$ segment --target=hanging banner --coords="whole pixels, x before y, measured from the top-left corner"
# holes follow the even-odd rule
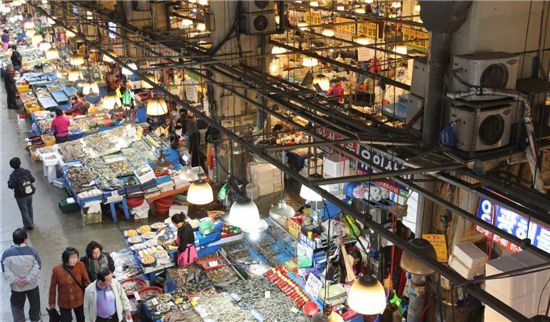
[[[312,11],[308,12],[305,12],[304,15],[304,20],[308,25],[313,26],[311,25],[316,26],[321,25],[322,23],[321,13],[317,11]]]
[[[403,162],[388,154],[375,150],[371,147],[366,145],[359,145],[355,143],[350,143],[345,145],[345,148],[349,151],[359,154],[363,158],[375,164],[384,171],[390,171],[401,170],[406,168]],[[378,186],[387,190],[395,195],[407,198],[409,194],[408,190],[404,186],[388,181],[373,180],[372,182]],[[335,133],[325,128],[318,128],[315,132],[330,141],[340,140],[345,139],[340,135]],[[371,173],[372,169],[366,164],[362,162],[358,162],[355,166],[358,174],[364,174]],[[406,179],[410,179],[413,175],[402,176]]]
[[[335,31],[339,33],[345,35],[351,36],[355,34],[356,30],[356,25],[355,20],[338,17],[336,17],[336,24]]]
[[[405,46],[425,51],[427,51],[429,47],[429,33],[408,27],[403,26],[402,29],[403,37],[403,41],[405,41]]]
[[[491,224],[504,231],[521,239],[529,238],[533,246],[550,253],[550,229],[532,221],[529,221],[528,216],[524,216],[514,212],[502,206],[482,197],[480,200],[477,212],[477,217]],[[475,225],[476,230],[488,237],[493,236],[493,241],[506,248],[514,252],[522,251],[520,247],[499,236],[492,233],[481,227]]]
[[[357,37],[366,37],[374,40],[378,38],[378,25],[377,23],[367,22],[362,22],[357,24]]]

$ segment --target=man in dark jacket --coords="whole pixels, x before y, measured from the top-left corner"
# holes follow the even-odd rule
[[[19,158],[15,157],[10,160],[10,165],[14,170],[9,177],[8,186],[9,188],[14,190],[14,195],[22,216],[23,224],[25,229],[29,230],[33,230],[33,219],[32,196],[35,192],[35,188],[32,184],[35,180],[30,171],[21,167],[21,162]]]
[[[21,69],[22,65],[22,58],[21,54],[17,51],[17,46],[13,45],[12,48],[13,51],[11,57],[12,65],[13,65],[15,70],[18,71]]]
[[[7,95],[7,99],[8,109],[17,109],[16,96],[16,90],[17,90],[15,81],[14,76],[15,72],[12,66],[10,64],[2,74]]]

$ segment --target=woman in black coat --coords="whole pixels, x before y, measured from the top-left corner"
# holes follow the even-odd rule
[[[89,277],[90,281],[95,281],[96,279],[97,271],[98,273],[102,267],[108,267],[111,272],[114,272],[115,268],[113,259],[107,252],[103,252],[103,249],[101,245],[95,241],[91,241],[86,248],[86,255],[81,258],[81,260],[84,264]]]

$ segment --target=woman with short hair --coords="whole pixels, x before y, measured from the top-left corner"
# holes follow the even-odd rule
[[[91,241],[86,248],[86,255],[81,258],[81,260],[84,264],[86,268],[90,281],[95,281],[96,279],[97,272],[99,272],[101,268],[105,267],[109,268],[112,273],[115,269],[113,260],[107,252],[103,252],[103,247],[99,243],[95,241]]]
[[[57,296],[57,304],[60,310],[61,322],[72,322],[72,311],[74,311],[77,322],[85,322],[83,307],[84,295],[84,290],[90,283],[86,269],[83,263],[79,261],[79,251],[72,247],[67,247],[62,254],[62,263],[53,268],[49,292],[49,305],[50,309],[55,309],[56,303],[56,294]]]

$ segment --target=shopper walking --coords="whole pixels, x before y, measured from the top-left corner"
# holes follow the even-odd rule
[[[15,71],[12,65],[8,65],[2,75],[7,95],[7,105],[8,109],[17,109],[16,94],[17,91],[15,79]]]
[[[99,272],[101,268],[108,268],[113,273],[115,269],[113,260],[109,253],[103,251],[102,245],[95,241],[91,241],[86,248],[86,255],[81,258],[81,260],[85,267],[90,281],[96,280],[96,276],[97,272]]]
[[[86,322],[120,322],[124,317],[129,320],[131,319],[131,305],[121,284],[113,279],[112,272],[107,268],[101,268],[97,274],[97,280],[91,283],[85,290],[84,303],[84,313]]]
[[[77,322],[84,322],[84,311],[83,307],[84,299],[84,293],[85,289],[90,283],[86,269],[83,263],[79,261],[79,251],[72,247],[67,247],[62,254],[62,263],[53,268],[49,291],[49,306],[52,311],[56,306],[56,294],[57,296],[57,305],[59,306],[61,322],[72,322],[72,311],[74,311]]]
[[[10,160],[10,166],[14,169],[9,178],[8,184],[8,188],[13,189],[15,198],[21,213],[24,229],[31,230],[34,228],[33,223],[33,214],[32,197],[35,192],[35,188],[33,184],[35,180],[30,171],[21,167],[21,162],[19,158],[15,157]]]
[[[172,216],[171,219],[173,223],[178,229],[177,236],[175,241],[178,246],[177,261],[177,265],[181,267],[189,266],[194,263],[198,256],[194,242],[194,233],[192,228],[190,224],[186,222],[186,217],[184,213],[180,213]]]
[[[67,141],[69,133],[70,121],[69,119],[63,112],[60,108],[56,108],[55,111],[56,117],[52,120],[51,125],[51,130],[54,134],[57,143],[61,143]]]
[[[7,30],[3,30],[3,34],[1,38],[2,42],[2,46],[4,50],[7,50],[9,47],[9,40],[10,42],[9,31]]]
[[[17,47],[18,46],[14,45],[12,47],[12,53],[11,58],[12,64],[15,70],[18,71],[21,69],[23,60],[21,54],[17,51]]]
[[[28,314],[31,321],[41,321],[40,302],[40,297],[38,283],[38,277],[41,267],[41,260],[36,250],[32,247],[28,245],[28,234],[25,229],[19,228],[14,231],[12,236],[14,245],[7,249],[2,256],[1,263],[3,275],[11,289],[11,296],[10,300],[13,319],[14,322],[26,322],[24,308],[26,299],[28,299],[30,306]]]

